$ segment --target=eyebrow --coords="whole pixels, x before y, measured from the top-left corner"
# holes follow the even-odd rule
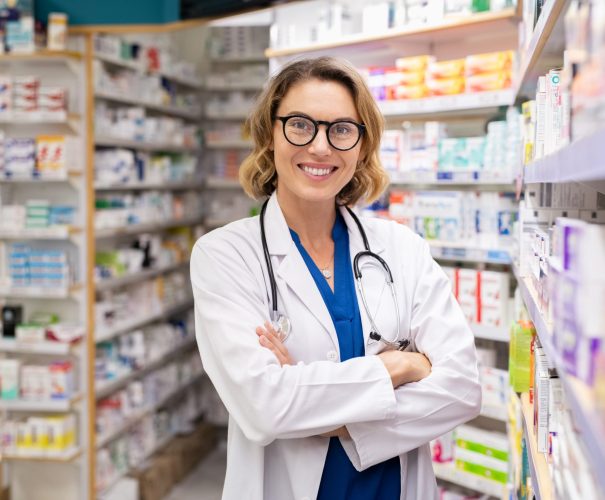
[[[316,119],[312,117],[308,114],[304,112],[295,110],[287,113],[283,116],[287,116],[300,115],[314,120]],[[359,124],[359,120],[357,120],[351,117],[338,117],[332,120],[331,119],[331,123],[342,121],[351,121]]]

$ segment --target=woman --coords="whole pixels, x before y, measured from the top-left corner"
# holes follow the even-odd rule
[[[240,180],[247,193],[257,199],[270,197],[261,217],[240,220],[201,237],[192,252],[191,275],[195,299],[197,340],[204,365],[230,415],[224,499],[389,499],[426,500],[438,495],[427,442],[479,414],[480,397],[473,337],[451,292],[447,278],[431,257],[427,243],[396,222],[370,219],[358,223],[345,206],[377,198],[388,182],[377,158],[383,120],[361,76],[346,62],[326,57],[293,62],[272,78],[247,123],[255,148],[240,169]],[[353,274],[354,256],[366,249],[362,229],[377,259],[363,254],[357,263],[362,273],[362,289],[355,291]],[[389,266],[394,287],[391,293],[380,258]],[[274,309],[289,320],[269,323]]]

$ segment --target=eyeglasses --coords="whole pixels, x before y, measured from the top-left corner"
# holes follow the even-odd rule
[[[334,148],[341,151],[346,151],[355,147],[359,141],[365,130],[365,126],[350,120],[342,120],[334,122],[321,121],[317,121],[303,115],[290,115],[288,116],[275,116],[275,119],[280,120],[283,125],[283,132],[287,141],[293,145],[298,146],[304,146],[310,144],[315,138],[318,132],[319,125],[325,125],[328,143]]]

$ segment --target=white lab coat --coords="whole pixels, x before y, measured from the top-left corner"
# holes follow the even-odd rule
[[[358,295],[367,356],[340,362],[337,336],[327,308],[293,240],[274,193],[269,202],[265,221],[268,245],[277,283],[279,311],[291,318],[292,332],[285,344],[297,365],[280,367],[271,351],[259,345],[255,329],[271,316],[270,287],[261,243],[259,217],[240,220],[202,236],[194,246],[191,261],[191,276],[195,301],[196,336],[204,367],[229,412],[227,466],[223,500],[306,500],[316,499],[330,439],[317,436],[346,424],[351,440],[340,440],[357,471],[399,455],[401,465],[401,500],[427,500],[438,497],[428,442],[479,414],[481,398],[473,336],[456,301],[446,275],[432,259],[427,243],[404,226],[386,220],[362,219],[372,250],[388,262],[397,288],[402,336],[410,336],[412,348],[427,355],[432,364],[432,374],[420,382],[407,384],[394,390],[386,368],[376,355],[384,345],[369,340],[369,322]],[[379,329],[391,340],[396,333],[396,312],[381,268],[367,265],[363,269],[364,290]],[[351,260],[364,246],[357,226],[345,209],[340,209],[349,231]]]

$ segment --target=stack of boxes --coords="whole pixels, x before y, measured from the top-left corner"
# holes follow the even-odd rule
[[[390,190],[388,217],[407,225],[426,239],[443,241],[472,243],[480,247],[499,248],[508,244],[516,216],[514,202],[510,197],[493,193],[455,192],[435,191],[431,192]]]
[[[508,482],[508,468],[509,448],[507,434],[488,431],[464,425],[455,429],[455,442],[454,455],[456,468],[504,484]]]
[[[492,271],[482,271],[471,269],[444,267],[443,268],[451,281],[453,291],[469,323],[482,325],[495,328],[506,327],[510,321],[509,277],[508,273]]]
[[[0,264],[0,283],[4,281],[9,287],[20,288],[39,288],[61,290],[67,288],[71,282],[70,275],[70,268],[67,253],[61,250],[53,250],[33,247],[23,243],[15,243],[0,249],[0,256],[6,250],[6,261]]]
[[[504,89],[510,87],[512,82],[512,72],[514,53],[513,51],[504,51],[491,53],[472,55],[467,56],[465,62],[466,92],[470,93],[488,91],[495,91]]]
[[[605,350],[605,311],[603,307],[605,297],[605,226],[572,219],[560,218],[556,222],[554,234],[554,258],[549,260],[549,289],[551,296],[554,325],[554,343],[561,356],[561,360],[566,371],[575,376],[593,388],[605,382],[597,377],[597,367],[602,361]]]
[[[28,120],[43,119],[47,117],[64,118],[67,111],[67,92],[64,87],[52,86],[42,86],[38,77],[34,76],[20,76],[12,77],[3,75],[0,79],[0,118],[4,117],[8,119],[12,118]]]
[[[449,463],[454,462],[455,467],[459,470],[501,483],[505,485],[508,479],[508,462],[509,454],[508,439],[506,434],[484,430],[469,426],[463,425],[450,432],[432,441],[431,446],[433,461],[439,463]]]
[[[72,414],[58,416],[44,417],[28,417],[27,419],[3,421],[3,425],[0,427],[1,445],[1,450],[4,454],[26,457],[52,457],[61,456],[75,449],[77,432],[76,427],[76,417]]]
[[[0,359],[0,368],[1,400],[21,400],[42,402],[52,400],[63,400],[70,399],[74,394],[74,369],[71,362],[59,361],[46,365],[23,364],[17,359]]]
[[[76,138],[65,136],[39,136],[35,138],[16,138],[6,137],[0,130],[0,177],[13,178],[24,178],[39,177],[50,178],[64,175],[67,171],[69,161],[73,161],[77,157]]]
[[[364,70],[370,89],[376,100],[417,99],[427,97],[502,90],[511,87],[512,77],[513,51],[502,51],[468,56],[462,59],[437,61],[434,56],[426,55],[400,58],[395,61],[395,67],[373,67]]]
[[[32,200],[27,201],[25,206],[21,205],[0,205],[0,229],[15,231],[19,231],[33,229],[65,227],[74,224],[76,212],[74,206],[52,205],[46,200]]]

